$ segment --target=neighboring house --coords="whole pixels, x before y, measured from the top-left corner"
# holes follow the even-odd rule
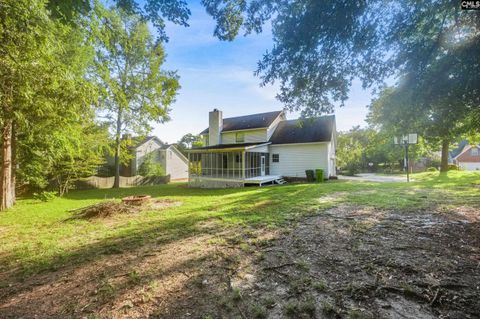
[[[460,169],[470,171],[480,170],[480,145],[471,145],[466,141],[462,141],[457,148],[450,152],[449,157],[450,162],[457,165]]]
[[[260,184],[277,181],[282,183],[282,178],[306,178],[305,170],[323,169],[325,179],[336,175],[335,167],[336,127],[334,115],[304,120],[287,120],[283,111],[270,112],[223,119],[221,111],[214,109],[209,115],[209,127],[200,133],[206,146],[188,150],[191,168],[190,173],[190,182],[193,186],[208,187],[239,187],[248,184]]]
[[[161,140],[154,136],[149,136],[137,142],[134,146],[130,147],[130,151],[133,157],[129,164],[130,165],[122,165],[120,173],[121,176],[134,176],[138,174],[140,167],[148,155],[152,156],[153,161],[162,165],[165,170],[166,175],[170,175],[170,180],[188,179],[188,160],[174,145],[164,144]],[[107,161],[109,167],[113,166],[113,158],[108,158]]]

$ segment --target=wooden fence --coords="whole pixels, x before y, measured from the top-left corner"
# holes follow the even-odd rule
[[[170,175],[164,176],[150,176],[146,177],[138,175],[136,176],[128,177],[120,176],[120,187],[131,187],[145,185],[154,185],[165,184],[170,182]],[[91,176],[91,177],[80,179],[75,182],[75,189],[83,189],[106,188],[112,188],[114,184],[114,177],[107,177]]]

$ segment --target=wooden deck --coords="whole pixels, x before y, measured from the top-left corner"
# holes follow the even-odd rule
[[[274,181],[282,178],[282,176],[278,175],[265,175],[263,176],[257,176],[249,178],[247,178],[243,180],[245,184],[257,184],[261,186],[262,184],[266,183],[270,183]]]

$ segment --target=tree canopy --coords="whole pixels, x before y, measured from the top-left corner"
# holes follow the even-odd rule
[[[169,121],[169,107],[175,100],[176,94],[179,87],[178,77],[175,72],[162,70],[162,65],[165,59],[165,53],[160,43],[155,42],[146,22],[139,16],[123,10],[107,10],[97,5],[99,25],[96,60],[96,75],[99,82],[105,89],[100,102],[112,126],[115,140],[115,188],[119,185],[121,143],[122,134],[133,132],[139,135],[146,135],[151,129],[151,123]]]

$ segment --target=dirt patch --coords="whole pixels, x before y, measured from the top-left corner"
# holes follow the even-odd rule
[[[478,218],[480,212],[468,210],[469,214],[424,212],[401,213],[360,207],[340,206],[304,220],[288,234],[274,241],[252,275],[256,278],[255,288],[244,291],[250,302],[264,308],[268,318],[288,317],[325,318],[478,318],[480,313],[480,236]]]
[[[142,238],[142,244],[126,247],[137,237],[116,239],[112,246],[86,247],[91,260],[63,266],[59,269],[31,276],[22,281],[10,277],[0,278],[0,318],[255,318],[401,318],[422,319],[445,318],[477,318],[480,311],[480,236],[478,216],[480,212],[464,208],[449,212],[422,211],[406,212],[349,206],[339,206],[290,223],[279,228],[257,228],[246,225],[227,228],[216,218],[205,220],[186,233],[168,235],[155,231]],[[166,205],[179,205],[174,200],[154,202],[160,209]]]
[[[147,206],[146,204],[146,209],[160,210],[163,209],[171,207],[180,206],[182,205],[182,202],[169,199],[153,199]]]

